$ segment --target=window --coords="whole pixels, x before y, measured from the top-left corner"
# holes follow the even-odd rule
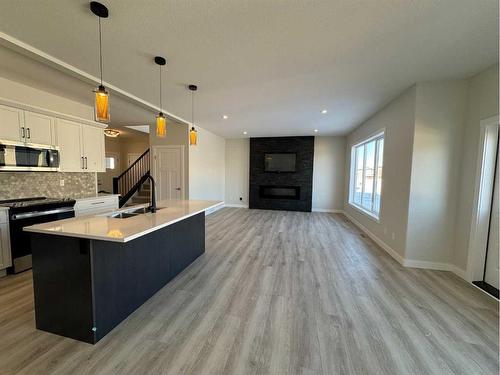
[[[351,156],[351,181],[349,199],[349,203],[374,217],[378,219],[380,210],[381,202],[382,173],[383,163],[384,133],[381,133],[352,147]]]
[[[109,169],[114,170],[116,166],[116,158],[112,156],[105,158],[106,162],[106,169]]]

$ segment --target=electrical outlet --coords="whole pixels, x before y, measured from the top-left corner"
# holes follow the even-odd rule
[[[65,186],[65,182],[64,179],[61,179],[60,182],[60,187],[64,187]]]

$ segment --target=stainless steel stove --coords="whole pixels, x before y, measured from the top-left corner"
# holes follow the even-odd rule
[[[9,216],[10,238],[13,266],[7,271],[11,273],[17,273],[31,268],[31,247],[29,234],[23,231],[24,227],[36,224],[74,217],[74,211],[73,207],[76,202],[74,199],[60,198],[33,197],[31,198],[13,199],[0,201],[0,206],[9,207]]]

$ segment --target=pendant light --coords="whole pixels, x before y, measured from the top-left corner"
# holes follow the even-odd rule
[[[189,141],[191,146],[193,146],[197,145],[197,132],[194,126],[194,94],[196,90],[197,92],[197,86],[192,84],[188,86],[188,88],[191,92],[192,115],[191,124],[192,122],[192,127],[189,132]]]
[[[109,123],[110,119],[109,102],[109,95],[105,88],[103,84],[102,73],[103,68],[102,55],[102,47],[101,24],[101,18],[108,18],[109,14],[107,7],[100,3],[93,0],[90,4],[90,8],[93,14],[95,14],[98,18],[99,51],[100,82],[100,84],[96,90],[94,90],[95,96],[95,120],[101,122],[105,123]]]
[[[166,59],[160,56],[155,56],[154,60],[157,65],[159,65],[160,80],[160,89],[159,93],[160,101],[160,111],[156,117],[156,132],[157,136],[162,138],[166,136],[166,117],[163,112],[162,97],[162,68],[166,63]]]

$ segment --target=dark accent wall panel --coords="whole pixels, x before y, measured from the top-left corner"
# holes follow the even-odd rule
[[[260,209],[268,209],[311,212],[312,202],[312,190],[314,147],[314,137],[310,136],[306,137],[274,137],[250,138],[250,145],[249,208]],[[265,172],[264,167],[264,157],[266,153],[296,153],[296,171],[279,173],[273,172]],[[260,186],[299,187],[300,193],[299,199],[274,198],[264,198],[260,193]]]

